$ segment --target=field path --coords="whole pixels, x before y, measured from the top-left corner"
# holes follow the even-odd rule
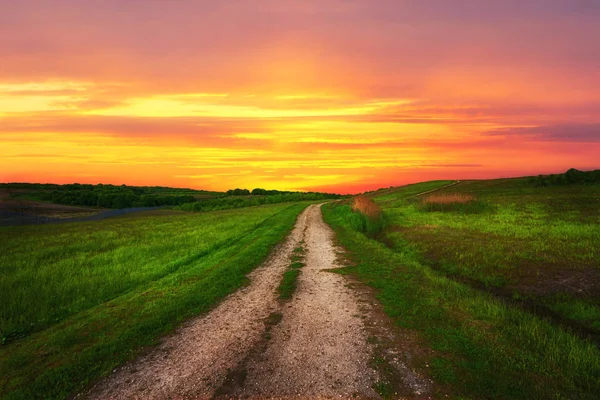
[[[272,329],[266,349],[251,354],[243,367],[247,375],[243,385],[230,389],[225,393],[231,397],[271,398],[276,397],[341,397],[379,398],[372,386],[376,379],[376,373],[369,365],[371,358],[365,328],[360,317],[361,313],[358,300],[345,277],[326,270],[336,267],[336,249],[333,243],[333,232],[323,221],[320,207],[314,206],[307,212],[307,227],[304,237],[306,253],[305,264],[299,277],[298,287],[292,301],[284,307],[282,321]]]
[[[310,205],[299,217],[295,227],[286,240],[278,246],[267,261],[249,275],[249,285],[232,294],[207,314],[189,321],[145,355],[117,370],[82,396],[94,399],[195,399],[220,398],[274,398],[339,397],[380,398],[372,388],[378,378],[377,373],[370,365],[373,355],[367,341],[367,331],[361,316],[362,309],[358,296],[351,288],[346,277],[326,270],[336,267],[336,248],[333,242],[334,232],[323,222],[320,205]],[[277,289],[294,249],[301,245],[305,248],[305,265],[301,270],[297,289],[291,301],[282,304],[277,297]]]

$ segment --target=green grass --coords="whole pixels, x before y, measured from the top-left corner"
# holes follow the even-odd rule
[[[439,212],[453,212],[461,214],[478,214],[483,213],[488,211],[492,211],[492,207],[487,203],[483,201],[479,200],[472,200],[474,201],[463,202],[465,203],[458,202],[443,204],[430,203],[420,204],[417,206],[420,211]]]
[[[156,218],[122,218],[96,222],[55,226],[31,226],[0,229],[0,241],[4,250],[0,255],[1,274],[0,279],[0,337],[5,341],[12,336],[20,336],[44,329],[70,316],[111,299],[121,294],[162,278],[221,248],[226,247],[253,230],[267,218],[288,205],[273,207],[266,207],[200,215],[185,215],[178,217]]]
[[[295,291],[297,287],[297,279],[300,273],[300,270],[296,268],[292,268],[284,272],[282,280],[278,288],[279,298],[283,300],[288,300],[292,298]]]
[[[443,271],[446,275],[461,279],[483,287],[494,287],[501,293],[515,293],[515,297],[527,299],[537,305],[548,307],[566,319],[589,330],[599,333],[600,297],[600,216],[600,186],[573,185],[569,186],[537,187],[529,184],[527,179],[502,179],[486,181],[465,181],[448,188],[439,190],[435,194],[462,193],[473,195],[484,207],[478,212],[462,212],[458,210],[429,210],[420,203],[419,197],[406,199],[403,188],[397,189],[397,200],[393,200],[393,192],[373,199],[383,207],[389,219],[389,228],[385,234],[385,243],[397,252],[414,252],[421,262]],[[556,304],[557,295],[562,299]]]
[[[347,216],[348,222],[354,230],[365,234],[371,237],[375,237],[379,235],[385,228],[388,222],[387,215],[385,214],[380,214],[376,216],[369,216],[364,214],[360,212],[355,211]],[[344,202],[344,204],[348,204],[348,202]]]
[[[538,317],[506,304],[491,295],[449,278],[442,272],[434,270],[422,262],[421,250],[399,235],[394,242],[399,245],[394,248],[353,229],[350,222],[352,211],[347,204],[329,204],[322,207],[325,219],[336,231],[339,242],[347,249],[352,266],[339,271],[352,274],[365,283],[375,288],[385,311],[397,325],[416,334],[424,347],[432,349],[432,353],[422,353],[420,363],[428,363],[431,368],[424,368],[442,389],[457,398],[486,399],[595,399],[600,390],[600,351],[593,345],[582,340],[566,330]],[[410,211],[402,222],[410,227],[416,212],[409,203],[404,212]],[[433,213],[423,212],[426,219]]]
[[[545,305],[551,310],[573,321],[577,321],[590,328],[600,333],[600,306],[592,305],[588,302],[571,295],[564,295],[552,296],[542,299],[544,300],[543,304]]]
[[[245,283],[245,275],[266,258],[269,252],[293,227],[296,217],[307,204],[273,205],[240,210],[167,217],[135,218],[122,218],[98,222],[0,229],[0,241],[3,250],[0,254],[0,291],[2,333],[9,343],[0,348],[0,397],[4,399],[65,398],[138,354],[141,348],[156,343],[157,338],[171,331],[185,319],[209,310],[215,303]]]
[[[278,288],[279,299],[285,301],[291,299],[297,287],[297,281],[300,274],[300,269],[305,265],[303,261],[305,256],[304,241],[303,239],[298,246],[293,250],[290,256],[290,264],[285,272]]]

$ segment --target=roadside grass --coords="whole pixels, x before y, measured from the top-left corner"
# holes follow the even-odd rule
[[[404,238],[405,246],[392,248],[355,230],[351,222],[354,213],[348,204],[329,204],[323,206],[324,219],[336,230],[338,240],[348,251],[347,256],[353,265],[337,271],[354,275],[361,281],[375,288],[386,313],[401,327],[418,333],[425,346],[432,348],[435,353],[424,360],[431,368],[422,368],[439,384],[444,386],[458,398],[519,399],[542,398],[565,399],[595,399],[600,390],[600,352],[597,347],[577,337],[568,331],[543,319],[511,306],[486,293],[454,280],[422,263],[421,251]]]
[[[240,210],[191,215],[180,217],[124,218],[93,223],[27,227],[0,229],[1,257],[0,293],[2,304],[2,325],[3,333],[23,329],[21,336],[11,337],[12,341],[0,347],[0,397],[4,399],[66,398],[138,354],[144,347],[156,344],[159,337],[172,331],[185,319],[209,310],[214,304],[246,282],[245,275],[265,259],[273,247],[290,232],[299,213],[306,207],[307,203],[273,205]]]
[[[365,196],[357,196],[350,200],[352,205],[351,207],[353,212],[348,215],[348,221],[354,229],[367,235],[373,237],[379,235],[386,226],[387,222],[386,216],[381,209],[372,199]]]
[[[436,210],[424,210],[420,205],[423,200],[406,199],[390,202],[388,195],[383,202],[378,197],[374,198],[389,217],[389,227],[384,233],[384,242],[396,252],[412,252],[423,263],[442,271],[447,275],[505,296],[522,299],[553,311],[564,319],[595,334],[600,334],[598,316],[600,312],[600,219],[597,211],[600,204],[600,186],[576,186],[534,187],[528,184],[526,179],[503,179],[486,181],[465,181],[434,193],[439,198],[459,195],[480,199],[486,206],[486,212],[479,213],[447,212]]]

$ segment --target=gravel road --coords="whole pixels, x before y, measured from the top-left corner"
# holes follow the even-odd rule
[[[367,342],[367,334],[359,298],[345,277],[326,270],[337,267],[333,231],[323,222],[320,205],[310,205],[299,217],[295,227],[286,240],[275,249],[269,259],[249,275],[250,284],[229,296],[208,314],[189,321],[145,355],[117,370],[81,397],[92,399],[197,399],[220,398],[380,398],[372,388],[379,375],[372,367],[372,348]],[[299,245],[305,248],[305,266],[301,269],[297,289],[291,301],[281,302],[277,297],[277,288],[295,250]]]

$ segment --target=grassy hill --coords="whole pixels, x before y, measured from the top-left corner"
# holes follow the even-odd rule
[[[510,179],[426,182],[367,193],[367,200],[343,202],[324,206],[324,217],[335,229],[341,244],[350,250],[348,256],[353,266],[345,270],[376,289],[388,315],[402,328],[417,335],[423,346],[432,350],[417,363],[448,391],[460,398],[520,399],[527,398],[570,398],[593,399],[600,391],[600,232],[600,185],[588,178],[598,173],[582,173],[583,179],[531,177]]]

